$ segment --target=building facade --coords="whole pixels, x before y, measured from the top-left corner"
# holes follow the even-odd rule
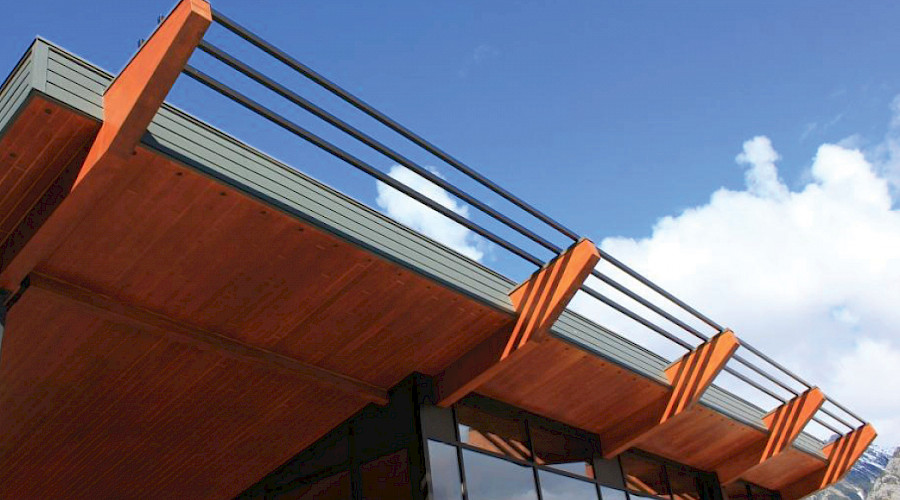
[[[41,38],[32,42],[0,90],[0,498],[259,498],[602,499],[655,498],[674,500],[800,498],[840,480],[876,436],[871,425],[775,360],[532,206],[200,0],[181,0],[117,75]],[[285,134],[383,183],[484,238],[528,270],[525,280],[512,280],[353,199],[165,101],[177,79],[197,82],[196,103],[216,99]],[[365,133],[207,40],[213,28],[318,86],[385,129]],[[481,226],[385,173],[355,150],[363,147],[409,169],[481,213]],[[568,308],[576,293],[680,349],[678,356],[664,356]],[[477,198],[379,140],[386,130],[464,175],[500,201]],[[309,114],[357,145],[345,149],[292,119],[290,109]],[[281,101],[274,108],[226,83],[236,79]],[[516,206],[530,222],[499,212],[502,202]],[[756,405],[740,396],[754,390],[770,402]],[[832,435],[825,441],[806,431],[820,425]]]

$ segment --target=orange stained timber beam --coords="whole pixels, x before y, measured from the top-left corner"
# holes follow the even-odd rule
[[[438,404],[445,407],[451,405],[487,381],[512,359],[524,355],[545,340],[550,329],[600,259],[599,251],[590,240],[582,239],[544,266],[527,280],[511,291],[509,295],[517,314],[515,322],[503,327],[454,362],[435,378]]]
[[[841,480],[870,445],[877,435],[873,426],[867,423],[837,439],[823,448],[823,453],[827,458],[827,463],[819,469],[781,490],[782,500],[795,500],[827,487]]]
[[[30,219],[43,221],[39,228],[31,228],[30,239],[20,245],[14,255],[5,255],[0,264],[0,288],[15,290],[29,272],[53,251],[88,214],[99,198],[114,196],[123,190],[131,177],[139,172],[127,168],[128,158],[133,154],[148,126],[195,48],[201,40],[212,19],[210,5],[204,0],[181,0],[110,85],[103,96],[104,122],[82,166],[62,188],[64,194],[54,206],[42,206],[33,208],[50,214]]]
[[[632,412],[622,419],[608,426],[606,431],[602,433],[603,453],[606,458],[612,458],[650,436],[663,431],[669,426],[686,415],[688,410],[697,402],[740,345],[732,331],[726,330],[718,334],[685,355],[666,369],[665,374],[671,385],[670,390],[660,398]]]
[[[722,484],[728,484],[763,464],[789,447],[799,435],[824,402],[825,398],[823,393],[816,387],[810,389],[775,409],[762,419],[768,430],[767,435],[758,441],[735,453],[731,453],[714,468]]]

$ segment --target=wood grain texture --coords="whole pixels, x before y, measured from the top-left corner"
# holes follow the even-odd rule
[[[780,489],[782,496],[785,500],[793,500],[801,498],[813,492],[827,487],[841,480],[874,440],[877,434],[872,424],[866,424],[840,437],[822,449],[827,458],[826,464],[802,478],[785,487]]]
[[[10,313],[0,365],[0,498],[230,498],[363,407],[368,401],[260,364],[245,362],[223,354],[219,349],[205,348],[135,326],[133,322],[98,316],[90,307],[37,288],[29,288]]]
[[[818,388],[811,388],[769,413],[763,420],[769,430],[764,439],[759,439],[745,448],[724,457],[721,463],[713,467],[722,483],[726,484],[736,480],[753,469],[786,450],[793,442],[812,418],[824,402],[824,396]]]
[[[512,317],[286,214],[142,146],[121,163],[124,175],[87,205],[66,236],[32,271],[36,283],[11,312],[0,360],[0,470],[0,498],[74,497],[227,498],[241,491],[378,396],[414,371],[433,375],[506,324]],[[373,392],[364,397],[336,387],[349,380]],[[309,376],[311,372],[333,374],[328,384]]]
[[[774,491],[778,491],[787,486],[796,482],[811,473],[821,469],[827,463],[824,459],[805,453],[793,448],[790,448],[741,475],[743,480],[765,487]]]
[[[520,285],[510,292],[510,298],[518,314],[514,322],[498,330],[490,337],[462,356],[435,377],[438,406],[449,407],[483,384],[501,370],[504,364],[514,357],[522,357],[546,340],[548,331],[600,259],[598,248],[590,240],[581,240],[549,262]]]
[[[732,332],[726,330],[713,337],[685,355],[666,369],[665,374],[672,386],[665,396],[644,406],[634,408],[629,415],[610,426],[604,444],[604,456],[610,459],[631,447],[660,434],[670,434],[680,421],[691,420],[692,414],[686,412],[694,406],[739,346],[739,342]]]
[[[5,269],[65,195],[73,182],[72,172],[79,168],[100,125],[92,120],[75,113],[52,101],[36,95],[30,98],[24,108],[0,140],[0,271]],[[8,289],[14,289],[19,283],[12,281],[5,284]]]
[[[136,153],[135,148],[211,21],[211,13],[208,3],[202,0],[182,0],[175,8],[111,84],[104,96],[104,120],[81,166],[73,175],[73,180],[60,188],[61,193],[47,209],[47,215],[40,218],[40,228],[33,228],[28,237],[17,246],[14,256],[4,259],[0,274],[0,287],[12,289],[63,241],[99,198],[115,192],[130,181],[131,170],[126,167],[129,157]]]
[[[99,200],[63,244],[39,267],[38,271],[188,324],[383,388],[389,388],[414,371],[433,375],[511,320],[510,316],[472,300],[341,239],[321,231],[160,156],[140,148],[129,164],[135,178],[116,195]]]
[[[242,343],[214,332],[200,330],[182,322],[176,322],[166,317],[138,307],[121,303],[116,300],[80,286],[33,272],[29,277],[29,287],[47,291],[66,301],[70,301],[88,308],[98,317],[108,319],[166,336],[176,341],[189,344],[203,350],[216,350],[222,355],[247,363],[254,364],[291,374],[305,381],[323,385],[373,403],[385,404],[389,401],[386,391],[354,379],[307,364],[279,354]]]
[[[131,154],[159,109],[182,70],[212,21],[210,5],[204,0],[181,0],[162,22],[112,82],[104,94],[103,104],[104,110],[103,126],[87,159],[84,175],[88,173],[91,166],[110,154],[123,157]]]
[[[610,424],[628,416],[634,410],[659,399],[667,393],[666,387],[604,360],[558,339],[551,337],[537,349],[507,364],[504,369],[479,388],[478,392],[488,396],[582,429],[599,434],[602,440]]]

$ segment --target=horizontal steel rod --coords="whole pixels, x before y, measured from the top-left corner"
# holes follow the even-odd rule
[[[579,240],[577,234],[384,114],[227,17],[214,11],[212,19],[220,25],[433,155],[570,239]],[[394,161],[407,168],[544,248],[557,254],[561,252],[560,247],[510,218],[368,135],[343,121],[208,43],[203,41],[200,48],[212,56]],[[189,66],[185,73],[320,148],[431,208],[534,265],[543,266],[543,260],[422,195],[337,147]],[[606,252],[601,253],[606,261],[707,325],[721,332],[723,327]],[[591,274],[603,282],[699,339],[707,341],[707,335],[595,269]],[[655,324],[588,287],[583,286],[582,290],[621,313],[686,349],[692,349],[691,345]],[[742,346],[765,362],[807,388],[812,387],[809,383],[751,345],[741,342]],[[797,391],[740,355],[734,355],[734,360],[796,396]],[[779,396],[726,366],[726,371],[771,397],[783,401]],[[836,401],[827,399],[838,409],[862,423],[863,419]],[[851,425],[824,407],[822,413],[852,429]],[[835,432],[834,428],[814,418],[819,423]]]
[[[745,348],[757,356],[781,371],[790,376],[795,380],[806,387],[807,389],[812,387],[812,385],[771,358],[749,344],[742,344]]]
[[[828,401],[842,411],[854,418],[862,424],[868,423],[866,421],[850,410],[843,406],[843,405],[832,399],[828,399]]]
[[[823,421],[817,417],[813,417],[812,420],[826,428],[839,435],[844,434],[839,430],[835,428],[831,425]]]
[[[628,289],[613,279],[603,274],[595,268],[590,274],[611,287],[647,308],[702,340],[705,341],[709,338],[666,311],[634,292]]]
[[[592,273],[592,275],[620,292],[669,321],[695,336],[703,341],[709,340],[709,338],[666,311],[625,287],[611,278],[601,273],[595,269]],[[798,393],[774,377],[748,361],[739,355],[735,355],[733,359],[738,362],[746,366],[760,375],[795,395],[799,394]]]
[[[673,335],[664,329],[637,314],[590,287],[586,285],[582,285],[579,289],[592,297],[611,307],[622,314],[643,325],[669,340],[688,350],[692,350],[694,346]]]
[[[774,383],[794,396],[799,395],[799,392],[779,380],[758,366],[752,363],[742,356],[738,354],[734,354],[733,359],[738,362]],[[742,342],[741,344],[742,348],[744,345]]]
[[[590,287],[585,285],[580,288],[584,292],[655,332],[667,339],[688,350],[692,350],[694,347],[660,327],[648,321],[636,313],[606,297]],[[786,403],[786,399],[778,395],[739,372],[727,366],[722,369],[745,383],[781,403]],[[735,355],[733,358],[767,379],[795,395],[799,394],[769,374],[746,360]],[[814,418],[819,423],[834,432],[841,433],[830,425]],[[823,409],[826,414],[852,429],[853,427],[842,420],[831,415]],[[626,292],[619,290],[631,297],[630,291]],[[662,314],[666,318],[667,312]],[[643,303],[641,298],[642,305],[649,305]],[[614,285],[613,287],[620,290]],[[602,275],[598,277],[602,279]]]
[[[428,198],[321,138],[236,91],[187,64],[183,73],[267,119],[325,151],[441,214],[535,265],[540,267],[545,263],[531,254]]]
[[[726,366],[722,370],[734,376],[740,380],[748,384],[772,398],[782,403],[787,402],[784,398],[776,394],[740,373],[730,367]]]
[[[514,221],[435,174],[361,131],[257,71],[208,42],[202,41],[198,48],[254,81],[260,84],[373,149],[426,179],[531,240],[546,249],[556,254],[562,252],[561,248]]]
[[[407,139],[507,200],[539,220],[547,224],[574,241],[579,239],[579,235],[526,202],[480,174],[431,143],[369,105],[357,97],[251,32],[232,20],[214,10],[213,15],[214,21],[314,82]]]
[[[651,289],[669,300],[708,325],[718,331],[722,331],[725,329],[714,321],[701,313],[651,281],[639,273],[606,252],[602,252],[602,258]]]
[[[855,428],[853,425],[847,422],[830,411],[826,408],[822,408],[822,412],[838,422],[846,426],[851,429]]]
[[[678,299],[671,294],[608,254],[604,252],[602,257],[615,266],[688,312],[709,325],[721,330],[720,326]],[[610,278],[606,278],[596,270],[592,274],[621,292],[627,295],[683,329],[703,340],[708,340],[706,336],[643,298],[632,292],[623,291],[624,287],[615,282]],[[748,343],[742,341],[741,345],[754,354],[791,378],[809,388],[812,386],[807,382]],[[799,393],[795,390],[739,355],[735,355],[734,359],[763,376],[769,380],[795,395]]]

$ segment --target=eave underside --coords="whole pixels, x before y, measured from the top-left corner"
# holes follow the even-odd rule
[[[7,491],[64,492],[90,497],[112,484],[124,491],[184,492],[186,481],[194,481],[190,496],[214,498],[236,494],[374,399],[368,388],[385,391],[414,371],[433,376],[514,318],[508,294],[514,283],[167,105],[158,112],[128,167],[127,183],[99,201],[76,229],[36,267],[34,272],[79,291],[81,299],[36,285],[27,289],[11,313],[0,364],[0,460]],[[67,185],[64,174],[85,155],[102,119],[102,93],[112,76],[39,39],[30,51],[45,59],[24,58],[0,96],[0,231],[6,252],[13,254],[41,221],[40,200],[52,203],[54,188]],[[552,328],[548,347],[527,355],[478,389],[483,394],[604,436],[611,425],[664,391],[666,360],[567,310]],[[709,471],[721,457],[763,435],[763,411],[713,386],[677,428],[639,443],[642,449]],[[753,482],[778,490],[823,463],[819,442],[805,434],[771,466],[754,470]],[[316,381],[304,369],[347,378],[350,387],[334,381]],[[167,331],[165,321],[185,327],[189,334]],[[64,471],[49,481],[40,478],[48,470]],[[84,297],[103,297],[102,308]]]

